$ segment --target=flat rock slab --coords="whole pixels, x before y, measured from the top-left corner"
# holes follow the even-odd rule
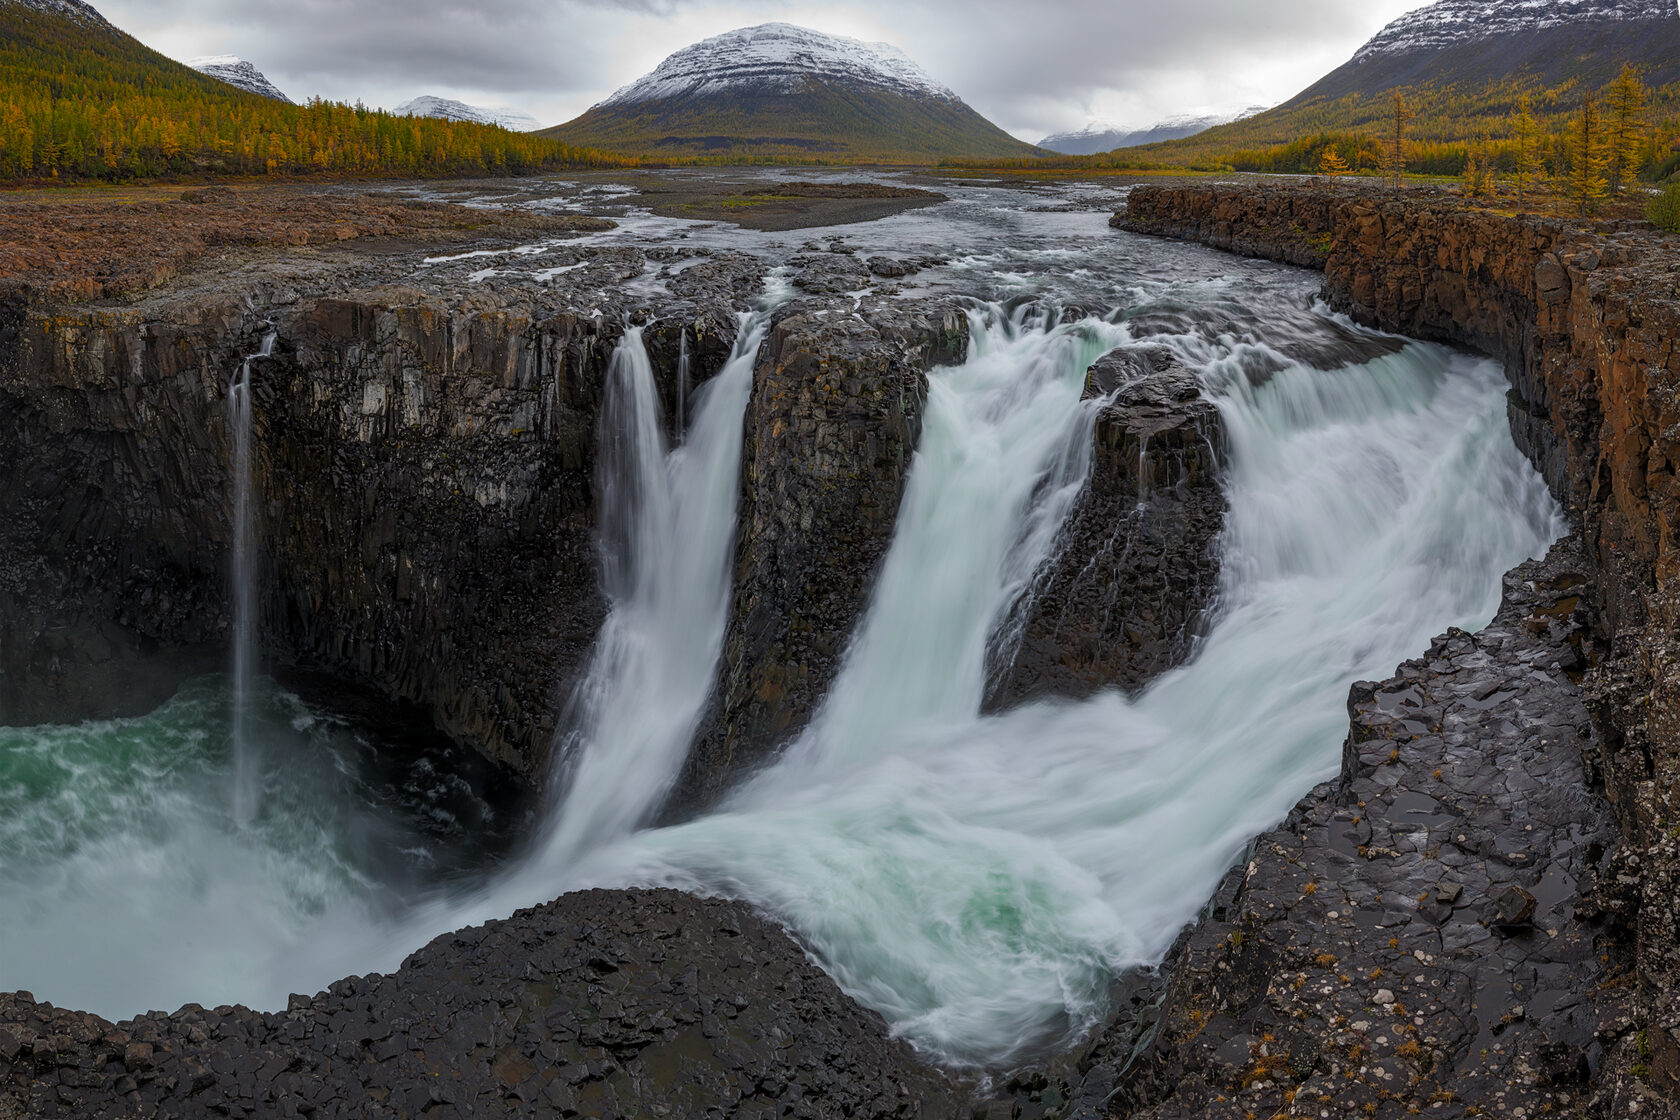
[[[590,891],[437,939],[408,959],[396,974],[343,980],[313,999],[295,996],[288,1012],[264,1014],[237,1007],[157,1013],[121,1024],[37,1003],[26,994],[0,996],[0,1117],[194,1117],[205,1116],[418,1117],[552,1116],[571,1117],[942,1117],[955,1115],[958,1092],[942,1075],[917,1063],[906,1046],[888,1039],[884,1022],[850,1002],[782,930],[738,904],[661,891]]]

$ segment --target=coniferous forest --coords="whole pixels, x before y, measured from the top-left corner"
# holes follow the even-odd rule
[[[172,61],[109,26],[78,22],[18,5],[0,5],[0,178],[124,180],[173,176],[333,174],[423,176],[522,174],[570,168],[634,166],[636,160],[491,126],[394,115],[361,107],[317,101],[298,107],[251,94]]]

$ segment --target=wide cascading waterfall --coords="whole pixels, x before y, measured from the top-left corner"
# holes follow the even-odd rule
[[[1114,971],[1156,961],[1251,837],[1278,821],[1298,796],[1337,769],[1349,683],[1386,674],[1449,625],[1479,627],[1497,610],[1502,572],[1543,549],[1562,529],[1555,505],[1504,429],[1504,382],[1496,367],[1419,343],[1369,363],[1327,372],[1269,359],[1269,376],[1247,375],[1253,346],[1159,336],[1201,367],[1230,432],[1229,513],[1218,619],[1192,661],[1134,699],[1117,693],[981,716],[987,638],[1008,616],[1044,542],[1053,541],[1075,442],[1090,439],[1077,392],[1086,361],[1124,333],[1107,323],[1025,326],[992,316],[966,365],[934,374],[923,436],[887,565],[831,697],[803,737],[710,818],[626,837],[542,886],[658,884],[749,899],[787,921],[851,995],[883,1014],[898,1032],[946,1062],[998,1068],[1086,1029],[1103,1016]]]
[[[674,450],[667,450],[653,370],[639,328],[627,332],[614,354],[609,370],[600,462],[604,584],[611,606],[586,676],[573,697],[559,751],[561,798],[542,848],[544,866],[570,866],[588,847],[609,842],[648,822],[675,783],[712,686],[727,619],[744,420],[754,363],[770,317],[763,311],[742,315],[734,350],[721,372],[698,390],[688,440]]]
[[[227,409],[230,434],[233,502],[233,542],[231,564],[232,614],[232,690],[231,749],[233,760],[232,812],[236,820],[247,823],[259,812],[262,762],[259,749],[250,736],[249,709],[253,675],[256,619],[254,558],[255,534],[252,488],[253,395],[251,385],[252,361],[271,356],[277,336],[272,330],[264,338],[257,354],[245,357],[227,392]]]

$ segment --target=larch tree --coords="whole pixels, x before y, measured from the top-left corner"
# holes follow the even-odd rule
[[[1402,92],[1396,91],[1393,96],[1386,129],[1384,160],[1384,169],[1390,176],[1395,187],[1401,186],[1406,170],[1406,128],[1415,116],[1415,112]]]
[[[1532,113],[1531,98],[1524,93],[1518,100],[1516,109],[1510,120],[1510,132],[1514,148],[1514,178],[1519,209],[1526,205],[1528,184],[1538,181],[1544,174],[1542,140],[1539,125]]]
[[[1594,96],[1589,93],[1583,96],[1582,108],[1571,132],[1569,198],[1579,206],[1581,218],[1587,217],[1596,210],[1610,190],[1605,175],[1608,159],[1605,149],[1602,120]]]
[[[1636,176],[1644,160],[1646,90],[1632,65],[1625,65],[1605,94],[1605,144],[1610,193],[1619,195],[1627,181]]]
[[[1321,155],[1319,163],[1319,173],[1329,178],[1333,186],[1337,177],[1348,173],[1350,169],[1346,161],[1339,153],[1336,144],[1332,143],[1325,146]]]

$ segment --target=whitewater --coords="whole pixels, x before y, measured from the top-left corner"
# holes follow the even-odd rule
[[[890,550],[837,678],[809,726],[709,813],[673,827],[654,827],[709,701],[728,611],[742,427],[755,355],[780,291],[744,319],[728,366],[692,394],[693,426],[676,446],[661,429],[650,363],[637,331],[624,336],[609,378],[602,474],[604,583],[611,609],[588,674],[572,695],[557,752],[555,792],[536,833],[506,868],[393,899],[338,840],[345,827],[307,799],[266,792],[264,814],[238,834],[205,805],[231,780],[223,763],[187,762],[188,782],[137,748],[127,776],[102,776],[100,805],[55,770],[53,799],[26,792],[0,807],[0,937],[8,946],[0,988],[29,978],[38,995],[123,1015],[168,998],[283,1005],[286,992],[355,972],[391,969],[430,936],[584,887],[665,885],[748,901],[781,919],[844,988],[932,1058],[956,1066],[999,1068],[1065,1042],[1102,1020],[1116,971],[1155,964],[1249,842],[1338,767],[1351,682],[1385,677],[1449,626],[1478,629],[1496,612],[1503,574],[1562,533],[1561,513],[1508,435],[1503,377],[1495,365],[1431,345],[1384,340],[1347,364],[1296,361],[1281,323],[1270,342],[1226,329],[1214,310],[1232,297],[1223,281],[1159,291],[1117,314],[1067,321],[1050,303],[974,304],[968,360],[929,374],[926,416]],[[1189,661],[1134,697],[1115,692],[985,713],[985,685],[1088,479],[1092,428],[1105,402],[1085,396],[1085,370],[1103,352],[1148,342],[1195,369],[1227,428],[1226,519],[1217,602]],[[86,929],[88,882],[109,884],[140,915],[124,933],[159,956],[162,978],[140,981],[111,968],[83,983],[76,963],[109,951],[109,939]],[[138,736],[132,721],[76,731],[0,731],[0,758],[49,770],[71,741]],[[1318,309],[1305,318],[1335,337],[1374,338]],[[170,949],[171,936],[196,927],[202,969]],[[172,748],[199,760],[195,723],[177,720]],[[80,820],[104,839],[94,851],[67,838]],[[310,719],[270,696],[270,723]],[[228,908],[249,904],[250,920],[226,921]]]

